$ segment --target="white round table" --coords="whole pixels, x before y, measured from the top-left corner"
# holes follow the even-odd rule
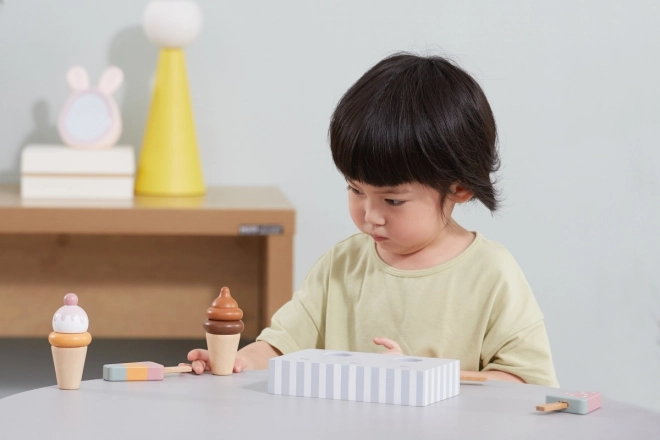
[[[78,391],[63,391],[53,386],[21,393],[0,400],[0,439],[89,440],[186,439],[392,439],[396,440],[429,438],[506,439],[660,439],[660,414],[604,398],[602,408],[584,416],[565,413],[537,413],[535,404],[544,403],[547,387],[491,381],[483,385],[462,385],[460,395],[425,407],[416,407],[275,395],[267,394],[267,371],[249,371],[226,377],[185,374],[168,376],[161,382],[108,382],[101,380],[84,381]]]

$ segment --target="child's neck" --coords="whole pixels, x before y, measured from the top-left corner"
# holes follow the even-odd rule
[[[436,238],[422,249],[408,254],[395,254],[378,248],[378,243],[376,243],[376,249],[381,259],[389,265],[397,269],[404,270],[421,270],[433,267],[447,262],[456,257],[466,250],[474,240],[475,234],[465,229],[456,223],[451,219]]]

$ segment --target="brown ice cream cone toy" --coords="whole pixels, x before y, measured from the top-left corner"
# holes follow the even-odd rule
[[[78,296],[70,292],[64,298],[64,306],[57,310],[53,318],[53,329],[48,338],[51,345],[58,387],[64,390],[74,390],[80,387],[81,380],[88,346],[93,338],[87,331],[89,323],[87,315],[83,309],[78,306]]]
[[[212,374],[217,375],[230,375],[232,374],[240,339],[240,335],[244,328],[244,324],[241,320],[243,316],[242,310],[238,307],[237,303],[231,296],[229,288],[223,287],[218,297],[213,302],[211,307],[207,309],[207,319],[204,324],[211,367]]]

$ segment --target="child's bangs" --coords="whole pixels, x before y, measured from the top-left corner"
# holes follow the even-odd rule
[[[433,170],[433,161],[424,153],[426,149],[419,142],[419,133],[415,132],[409,117],[405,117],[390,105],[388,109],[379,105],[381,110],[373,113],[364,121],[354,119],[348,123],[342,124],[332,138],[334,160],[339,171],[348,179],[377,187],[395,186],[406,183],[416,182],[433,187],[438,184],[438,170]]]

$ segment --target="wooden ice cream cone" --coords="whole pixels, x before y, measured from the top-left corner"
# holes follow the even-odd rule
[[[240,339],[240,334],[230,335],[217,335],[206,333],[207,345],[208,348],[212,374],[224,376],[232,374]]]
[[[64,390],[74,390],[79,389],[80,385],[86,356],[87,350],[87,346],[75,348],[64,348],[52,346],[52,350],[53,358],[57,380],[58,388]]]

